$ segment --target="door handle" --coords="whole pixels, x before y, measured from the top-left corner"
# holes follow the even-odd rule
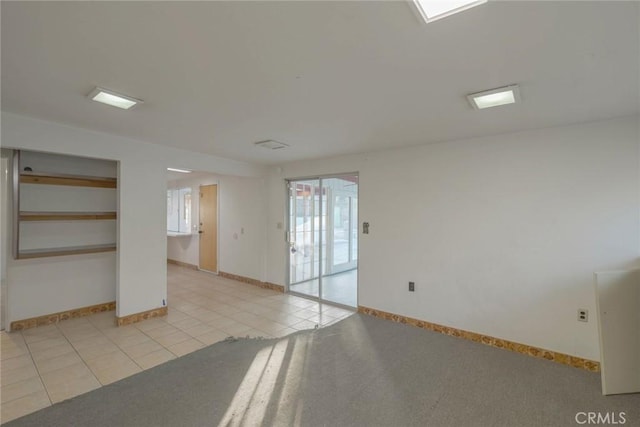
[[[201,230],[198,231],[199,234],[203,234],[205,232]]]

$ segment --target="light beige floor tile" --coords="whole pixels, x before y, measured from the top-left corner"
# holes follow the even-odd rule
[[[216,307],[215,312],[222,315],[228,316],[235,313],[241,312],[242,310],[238,308],[230,306],[221,306],[217,308]]]
[[[180,332],[180,329],[176,328],[171,325],[167,324],[164,325],[166,326],[161,326],[161,327],[145,331],[146,334],[152,338],[157,340],[160,337],[176,333],[176,332]]]
[[[84,375],[79,377],[75,377],[63,382],[47,385],[47,391],[52,403],[56,403],[88,392],[100,388],[101,385],[92,373],[91,375]]]
[[[199,325],[184,329],[183,332],[184,332],[193,337],[195,337],[199,335],[202,335],[206,333],[211,332],[216,330],[215,328],[209,325],[205,324],[199,324]]]
[[[88,317],[90,322],[99,329],[110,329],[116,327],[116,320],[115,315],[112,311],[108,313],[101,313],[93,315]]]
[[[28,329],[22,332],[25,341],[30,344],[49,339],[55,338],[62,337],[62,332],[58,329],[56,325],[49,325]]]
[[[200,320],[191,317],[187,317],[177,322],[173,322],[172,325],[182,330],[192,327],[197,326],[202,324]]]
[[[262,325],[266,323],[274,323],[274,322],[261,317],[255,316],[245,316],[245,318],[243,319],[238,319],[239,322],[254,328],[258,326],[258,325]]]
[[[180,321],[190,317],[190,316],[181,311],[173,309],[168,312],[168,314],[162,319],[166,322],[170,324],[173,324]]]
[[[153,319],[148,319],[134,324],[135,327],[140,330],[144,332],[161,327],[168,325],[166,324],[168,323],[163,320],[158,318],[151,318]]]
[[[319,315],[318,314],[318,312],[311,310],[307,309],[303,309],[295,312],[295,316],[300,317],[308,321],[310,317]]]
[[[159,343],[165,347],[168,347],[175,344],[191,339],[191,336],[181,331],[179,331],[168,335],[164,335],[155,339]]]
[[[93,370],[94,374],[103,386],[104,385],[110,384],[121,379],[128,377],[142,371],[142,369],[134,362],[131,359],[129,362],[125,363],[105,369]]]
[[[45,350],[36,351],[32,350],[31,354],[34,361],[38,362],[42,360],[53,358],[65,354],[73,353],[75,350],[65,339],[65,343],[44,349]]]
[[[199,320],[204,323],[213,321],[221,318],[225,316],[215,311],[211,310],[207,310],[193,315],[193,317]]]
[[[122,349],[128,356],[134,359],[145,355],[164,348],[162,345],[153,340],[150,340],[136,345],[128,346]]]
[[[0,420],[3,424],[12,420],[31,413],[51,405],[47,392],[43,389],[41,390],[2,404],[0,411]]]
[[[12,345],[25,345],[24,335],[19,331],[12,332],[0,331],[0,343],[2,346],[14,344]]]
[[[166,362],[175,358],[176,356],[168,350],[164,348],[134,359],[136,363],[144,369],[148,369],[158,365]]]
[[[82,378],[92,376],[92,373],[85,363],[81,361],[65,367],[56,370],[41,374],[42,381],[47,389],[48,391],[51,386],[67,382],[77,378]]]
[[[23,367],[33,365],[33,360],[29,354],[24,354],[13,358],[3,359],[0,363],[0,370],[4,372],[5,371],[22,368]]]
[[[60,369],[82,362],[82,360],[77,353],[73,352],[50,358],[39,360],[36,363],[40,375]]]
[[[110,342],[106,343],[100,343],[89,346],[83,346],[80,348],[75,347],[78,354],[79,354],[84,361],[88,361],[106,354],[120,351],[120,348],[116,345]]]
[[[72,346],[77,350],[82,350],[86,348],[89,348],[97,346],[103,346],[113,345],[113,342],[109,338],[102,334],[90,337],[72,342]]]
[[[35,377],[14,383],[2,386],[0,394],[2,403],[8,402],[44,390],[44,387],[40,377]]]
[[[101,370],[107,370],[118,366],[122,366],[127,364],[131,362],[131,358],[121,350],[105,354],[96,357],[86,361],[86,363],[91,370],[95,372]]]
[[[40,352],[48,349],[54,347],[59,346],[65,344],[69,344],[68,340],[62,335],[58,337],[54,338],[47,338],[40,341],[28,343],[29,350],[32,352]]]
[[[150,337],[140,332],[139,335],[130,335],[123,337],[113,337],[111,338],[114,343],[120,347],[123,348],[141,344],[152,340]]]
[[[216,330],[209,332],[196,337],[196,339],[206,345],[210,345],[224,340],[230,335],[220,330]]]
[[[206,323],[206,324],[215,328],[220,329],[224,328],[226,326],[236,325],[238,323],[236,320],[226,317],[221,317],[213,321],[207,322]]]
[[[28,355],[29,351],[26,345],[22,347],[20,346],[3,346],[0,350],[0,359],[3,360],[17,357],[23,355]]]
[[[75,330],[65,331],[64,335],[69,342],[73,343],[84,340],[90,338],[101,336],[103,335],[100,330],[91,325],[91,328],[86,328]]]
[[[204,347],[203,343],[195,339],[190,339],[167,347],[167,349],[177,356],[179,357],[190,353]]]
[[[39,376],[38,371],[33,363],[19,368],[8,370],[3,369],[0,373],[0,383],[3,386],[16,383],[25,380]]]
[[[106,330],[102,333],[106,336],[111,339],[116,338],[120,338],[139,335],[143,333],[134,325],[127,325],[125,326],[115,327],[114,329]]]

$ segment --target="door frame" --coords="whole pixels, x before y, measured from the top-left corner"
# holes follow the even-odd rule
[[[291,226],[290,221],[291,217],[290,212],[290,192],[289,185],[291,182],[308,180],[319,180],[320,188],[322,188],[322,179],[337,178],[344,176],[354,176],[358,177],[358,205],[356,222],[358,233],[358,241],[360,234],[360,222],[359,218],[360,214],[359,200],[360,190],[360,173],[356,171],[350,172],[314,175],[298,177],[284,178],[285,210],[285,243],[284,247],[286,260],[285,283],[285,292],[315,301],[329,304],[347,309],[353,310],[354,307],[323,299],[322,298],[322,278],[330,275],[319,275],[319,288],[318,297],[290,290],[291,282],[291,275],[290,238],[290,232]],[[355,268],[358,271],[356,285],[356,308],[357,310],[360,293],[360,276],[359,272],[360,258],[360,242],[358,242],[357,253],[357,264]],[[322,269],[322,240],[319,245],[320,247],[320,274]],[[320,204],[320,216],[322,213],[322,199]]]
[[[220,268],[220,198],[221,188],[219,180],[215,180],[217,181],[206,184],[198,184],[198,210],[197,214],[198,236],[198,270],[201,271],[210,273],[219,274]],[[200,210],[201,188],[207,186],[211,186],[214,185],[217,187],[216,196],[216,264],[216,272],[200,268]]]

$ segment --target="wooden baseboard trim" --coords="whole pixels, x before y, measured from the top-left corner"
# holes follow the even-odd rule
[[[273,290],[284,294],[284,286],[279,285],[268,282],[264,282],[259,280],[250,278],[221,271],[219,271],[218,276],[238,281],[256,286],[267,289]]]
[[[129,325],[135,323],[148,319],[157,317],[161,317],[167,315],[168,311],[168,307],[160,307],[153,309],[121,317],[116,317],[116,325],[119,326]]]
[[[101,312],[112,311],[116,310],[116,303],[115,301],[109,302],[65,311],[16,321],[11,322],[10,327],[11,331],[18,331],[32,328],[40,326],[44,326],[57,323],[68,319],[82,317]]]
[[[498,348],[505,349],[537,358],[541,358],[553,361],[592,372],[600,372],[600,362],[581,358],[536,347],[480,334],[440,325],[421,320],[395,314],[363,306],[358,306],[358,312],[387,320],[409,325],[444,334],[465,339]]]
[[[167,259],[167,263],[169,264],[173,264],[179,266],[195,270],[199,270],[198,266],[193,264],[186,263],[181,261],[171,259]]]

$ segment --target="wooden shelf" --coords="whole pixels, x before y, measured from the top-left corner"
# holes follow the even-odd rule
[[[20,174],[20,183],[29,184],[57,185],[68,186],[94,187],[101,188],[117,188],[117,178],[112,178],[91,176],[71,175],[48,173],[22,172]]]
[[[116,244],[106,244],[104,245],[93,245],[72,247],[52,248],[45,249],[23,250],[18,253],[18,259],[27,259],[47,257],[84,254],[108,252],[112,252],[116,250]]]
[[[118,217],[116,212],[44,212],[22,211],[19,215],[20,221],[61,221],[84,220],[114,220]]]

